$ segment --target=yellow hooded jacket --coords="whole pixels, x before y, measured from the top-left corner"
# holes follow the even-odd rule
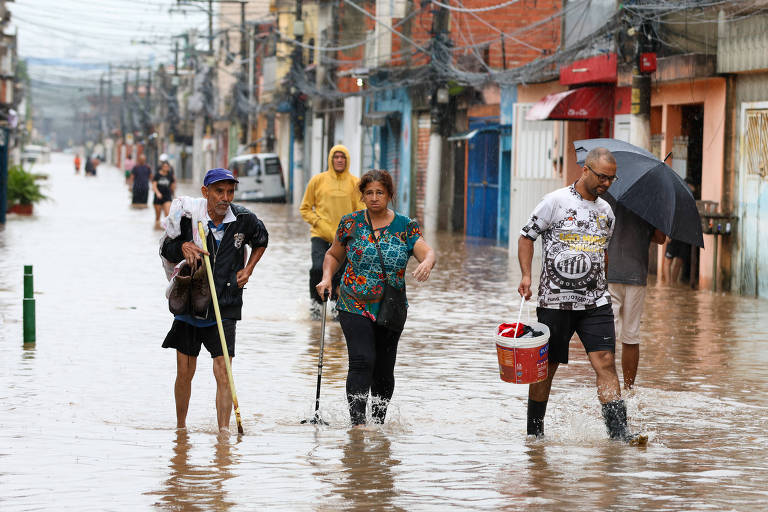
[[[336,145],[329,150],[327,170],[312,177],[309,182],[299,209],[302,217],[311,226],[310,237],[319,237],[332,244],[341,217],[349,213],[365,208],[358,187],[359,179],[349,173],[350,159],[348,149],[342,145]],[[342,152],[346,157],[346,166],[343,172],[337,173],[333,168],[332,158],[335,152]]]

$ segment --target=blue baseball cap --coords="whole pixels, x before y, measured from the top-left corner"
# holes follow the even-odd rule
[[[221,181],[232,181],[239,184],[239,180],[234,176],[230,170],[222,168],[215,168],[207,171],[207,172],[204,178],[204,186],[207,186],[213,183]]]

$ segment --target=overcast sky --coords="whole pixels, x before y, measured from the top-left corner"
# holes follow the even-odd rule
[[[33,83],[33,102],[37,108],[45,110],[47,115],[58,115],[63,109],[71,113],[75,103],[87,94],[98,93],[99,77],[106,76],[107,64],[112,63],[115,69],[113,92],[117,94],[125,72],[118,69],[122,65],[155,66],[161,62],[172,63],[172,36],[195,27],[206,33],[207,27],[207,15],[201,8],[208,8],[206,2],[198,2],[200,8],[191,7],[179,8],[176,0],[16,0],[6,4],[12,12],[11,24],[7,32],[18,31],[19,57],[27,59]]]

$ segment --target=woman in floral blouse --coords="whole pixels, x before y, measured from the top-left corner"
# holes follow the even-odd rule
[[[321,298],[331,291],[331,279],[346,256],[347,265],[342,280],[337,305],[339,320],[347,342],[349,365],[346,387],[352,425],[365,425],[365,413],[369,391],[372,396],[372,418],[375,423],[383,423],[394,388],[394,368],[400,332],[381,327],[375,323],[385,283],[375,239],[379,245],[385,265],[386,277],[391,285],[399,289],[405,289],[405,273],[407,262],[412,254],[420,262],[412,274],[417,281],[427,281],[435,262],[435,253],[423,239],[417,222],[393,211],[388,206],[395,194],[391,175],[385,170],[371,170],[360,178],[359,187],[366,210],[357,211],[342,217],[334,240],[324,259],[322,280],[316,287]]]

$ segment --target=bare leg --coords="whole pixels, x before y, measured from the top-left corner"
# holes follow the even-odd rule
[[[161,211],[161,205],[160,205],[154,204],[156,205],[153,205],[155,212],[155,228],[159,228],[160,224],[159,223]]]
[[[191,392],[191,383],[195,373],[196,365],[196,357],[188,356],[177,350],[177,374],[174,389],[174,393],[176,406],[177,424],[177,428],[186,428],[186,420]]]
[[[670,276],[670,283],[677,283],[679,282],[682,269],[683,262],[682,258],[675,257],[671,263]]]
[[[630,344],[622,343],[622,356],[621,360],[624,385],[624,390],[630,390],[634,385],[639,362],[639,344]]]
[[[213,370],[217,385],[216,400],[217,419],[219,429],[229,429],[230,420],[232,409],[232,400],[224,356],[219,356],[213,359]],[[230,364],[233,361],[230,358]]]
[[[615,366],[615,356],[614,352],[608,351],[595,351],[588,353],[588,357],[593,368],[596,374],[596,382],[599,398],[601,403],[606,403],[621,399],[621,394],[618,377]]]
[[[162,204],[162,208],[165,216],[167,217],[168,216],[170,211],[171,204],[172,203],[167,201]]]
[[[670,279],[671,271],[671,265],[672,259],[664,256],[664,260],[662,266],[662,277],[661,281],[664,283],[668,283],[672,281]]]

